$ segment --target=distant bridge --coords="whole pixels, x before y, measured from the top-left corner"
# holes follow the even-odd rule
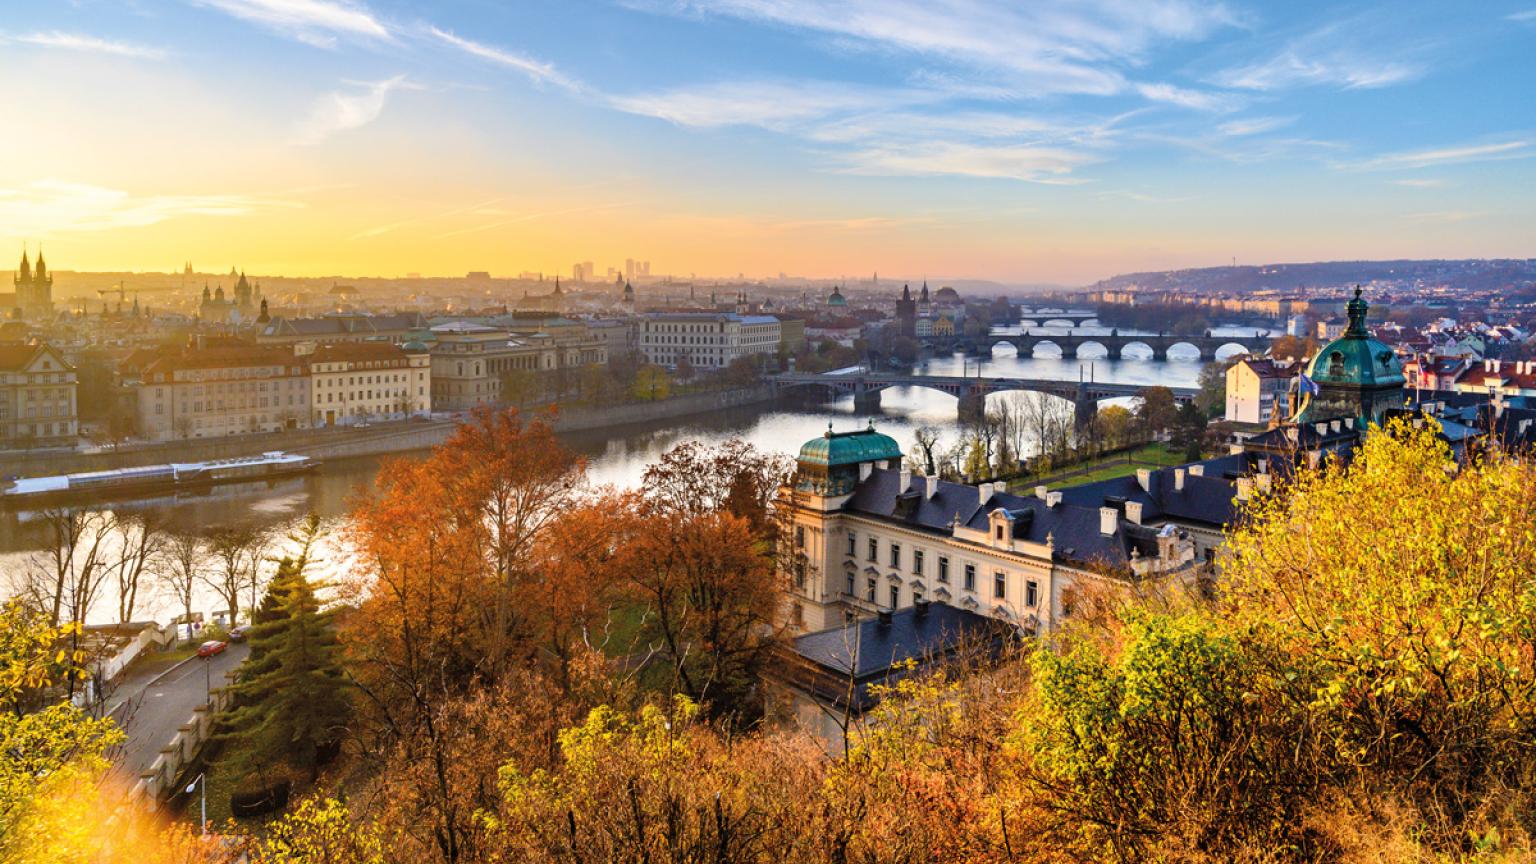
[[[1126,346],[1140,345],[1151,350],[1154,361],[1167,361],[1169,348],[1182,345],[1196,349],[1202,361],[1214,360],[1219,349],[1231,345],[1249,353],[1268,348],[1271,338],[1263,336],[1232,337],[1212,335],[1209,331],[1201,336],[1153,335],[1122,335],[1115,329],[1106,334],[1050,334],[1027,332],[1019,334],[998,334],[962,340],[961,344],[970,351],[989,352],[998,344],[1006,343],[1014,345],[1020,356],[1032,356],[1041,344],[1057,345],[1065,358],[1077,358],[1081,347],[1088,345],[1097,345],[1105,349],[1110,360],[1121,360]]]
[[[963,420],[976,418],[984,414],[986,395],[999,392],[1024,391],[1045,393],[1075,402],[1078,424],[1086,423],[1096,414],[1099,399],[1136,396],[1146,385],[998,377],[931,376],[906,373],[861,372],[845,374],[791,373],[773,376],[769,379],[779,393],[801,388],[819,388],[840,394],[852,394],[856,406],[862,409],[879,408],[881,391],[893,387],[916,387],[937,390],[957,397],[959,416]],[[1193,400],[1199,391],[1195,387],[1168,387],[1178,403]]]
[[[1080,326],[1087,326],[1088,322],[1097,322],[1098,312],[1090,310],[1041,307],[1034,309],[1020,306],[1014,307],[1016,314],[1015,321],[1030,327],[1052,327],[1061,326],[1069,328]]]

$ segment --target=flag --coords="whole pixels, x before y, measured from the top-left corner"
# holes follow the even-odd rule
[[[1316,395],[1320,392],[1320,388],[1318,384],[1303,372],[1300,376],[1298,389],[1301,393],[1309,395]]]

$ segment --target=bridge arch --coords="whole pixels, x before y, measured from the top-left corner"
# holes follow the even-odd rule
[[[993,357],[1012,357],[1023,356],[1023,352],[1018,343],[1012,339],[1006,338],[999,339],[995,338],[991,341],[988,351]],[[1009,349],[999,353],[997,349],[1005,346]]]
[[[1046,318],[1041,324],[1045,327],[1071,329],[1078,327],[1077,320],[1068,318]]]
[[[1213,359],[1220,360],[1225,360],[1229,358],[1243,354],[1249,354],[1254,352],[1244,343],[1233,340],[1222,343],[1215,347],[1212,353]]]
[[[1123,342],[1120,349],[1120,359],[1130,357],[1131,359],[1154,360],[1158,358],[1158,351],[1149,342],[1138,339],[1132,338],[1127,341]],[[1138,350],[1127,352],[1134,347]]]
[[[1074,356],[1085,359],[1115,358],[1116,352],[1110,343],[1091,337],[1083,337],[1076,345],[1076,350]],[[1085,354],[1083,349],[1093,346],[1098,349]]]
[[[1182,358],[1186,358],[1191,351],[1202,361],[1211,359],[1210,351],[1206,346],[1196,341],[1188,339],[1175,339],[1166,346],[1163,351],[1165,358],[1172,359],[1176,354]],[[1176,352],[1175,349],[1185,349]]]
[[[1056,356],[1064,358],[1071,356],[1066,345],[1049,337],[1042,337],[1032,340],[1029,344],[1029,356],[1034,357],[1043,356],[1050,357],[1050,353],[1042,355],[1040,350],[1042,346],[1051,346],[1057,352]],[[1021,355],[1023,350],[1021,345]]]

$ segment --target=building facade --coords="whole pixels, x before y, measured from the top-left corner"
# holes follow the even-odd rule
[[[902,467],[902,452],[894,440],[870,429],[848,433],[828,433],[802,447],[794,477],[780,497],[790,516],[783,577],[789,593],[786,616],[790,625],[802,631],[822,630],[864,616],[934,601],[1008,621],[1029,633],[1048,629],[1070,615],[1077,595],[1092,585],[1112,587],[1140,579],[1197,579],[1220,540],[1222,527],[1232,516],[1233,488],[1223,474],[1207,477],[1204,463],[1161,472],[1143,471],[1132,477],[1058,491],[1040,488],[1035,496],[1015,496],[992,484],[973,486],[916,476]]]
[[[780,321],[774,316],[730,313],[692,312],[661,312],[643,315],[640,326],[640,351],[646,362],[673,368],[683,361],[700,371],[720,370],[729,366],[736,358],[778,353],[781,341]]]
[[[311,403],[307,360],[283,348],[240,345],[190,350],[160,357],[147,365],[137,386],[137,411],[139,434],[150,440],[174,440],[279,431],[309,426]]]
[[[0,344],[0,449],[75,446],[78,436],[77,380],[75,369],[54,349],[45,344]]]
[[[1263,425],[1288,419],[1289,408],[1288,389],[1295,376],[1292,367],[1278,365],[1274,360],[1243,357],[1226,370],[1226,400],[1225,419],[1230,422],[1253,425]]]
[[[435,341],[430,350],[431,403],[437,410],[464,411],[480,406],[522,401],[521,394],[508,392],[508,387],[522,383],[537,385],[542,389],[546,379],[559,380],[586,367],[607,364],[607,342],[582,330],[560,338],[541,333],[514,335],[505,329],[467,322],[450,322],[432,328]]]
[[[431,359],[425,344],[408,342],[404,348],[385,342],[354,342],[320,346],[306,356],[310,377],[311,410],[309,424],[316,427],[348,426],[382,420],[397,420],[431,415]]]
[[[52,317],[54,310],[52,298],[53,277],[48,271],[43,255],[39,252],[35,269],[31,265],[25,250],[13,282],[14,293],[7,304],[19,312],[21,317],[28,320],[45,320]]]

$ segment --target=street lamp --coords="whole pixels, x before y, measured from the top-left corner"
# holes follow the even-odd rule
[[[211,668],[212,654],[204,656],[205,676],[205,699],[211,698]]]
[[[186,787],[187,794],[191,794],[194,788],[201,784],[201,800],[200,804],[201,816],[201,834],[207,835],[206,798],[206,785],[205,772],[201,772],[193,782]]]

